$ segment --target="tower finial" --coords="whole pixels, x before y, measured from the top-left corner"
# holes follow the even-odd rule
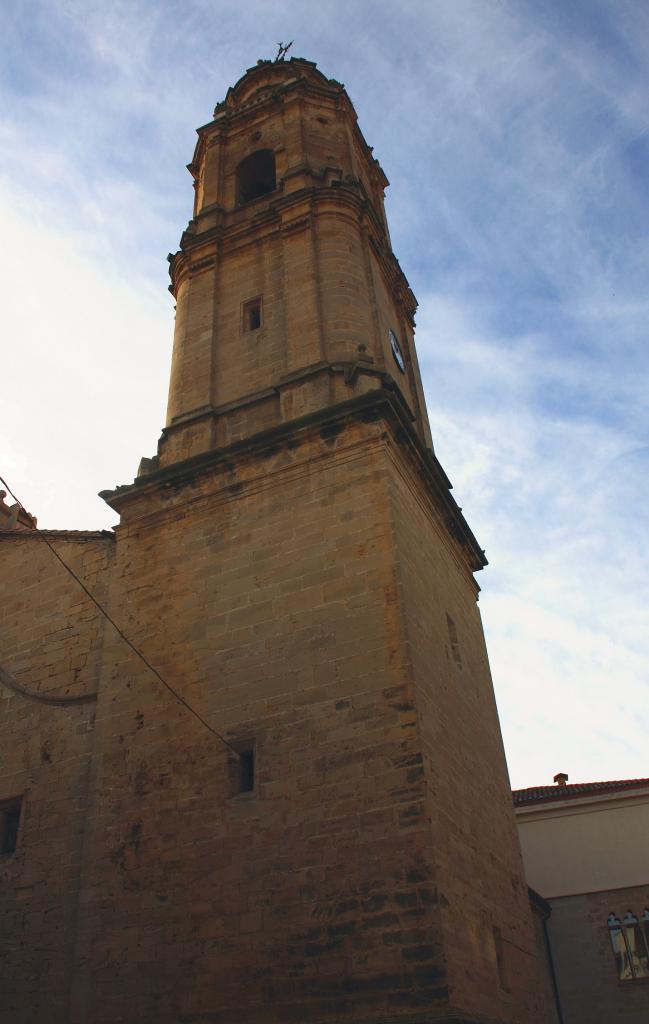
[[[293,40],[286,45],[281,42],[278,45],[278,51],[274,62],[283,61],[286,54],[293,44]]]

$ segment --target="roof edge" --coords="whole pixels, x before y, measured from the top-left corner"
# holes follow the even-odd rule
[[[79,540],[94,539],[115,539],[115,533],[111,530],[76,530],[40,529],[32,530],[6,530],[0,529],[0,538],[6,538],[11,537],[17,539],[39,539],[43,537],[57,537],[63,539]]]
[[[600,795],[605,796],[628,793],[640,789],[649,788],[649,777],[639,779],[615,780],[535,787],[512,791],[512,796],[515,807],[522,807],[535,806],[542,804],[574,801]]]

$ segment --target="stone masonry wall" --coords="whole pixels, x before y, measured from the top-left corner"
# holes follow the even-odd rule
[[[9,982],[0,1011],[1,1023],[36,1024],[46,1010],[54,1024],[154,1020],[159,1024],[203,1024],[396,1020],[446,1020],[450,1002],[466,1020],[540,1022],[546,1019],[521,990],[534,985],[527,919],[518,895],[517,855],[506,848],[509,815],[499,797],[506,778],[470,579],[430,521],[422,491],[402,474],[402,449],[379,419],[364,417],[311,428],[203,471],[139,487],[124,502],[116,539],[59,540],[63,554],[106,602],[119,624],[164,676],[228,742],[256,744],[255,792],[237,793],[237,760],[223,743],[182,706],[103,623],[37,537],[8,538],[2,622],[8,666],[25,683],[71,694],[98,690],[97,704],[55,708],[5,695],[2,784],[6,795],[26,794],[19,849],[4,866]],[[452,673],[443,608],[453,611],[463,649],[462,684]],[[499,973],[494,923],[509,946]]]
[[[93,736],[94,702],[58,706],[31,699],[0,684],[0,801],[22,796],[23,800],[16,852],[0,857],[0,896],[2,923],[0,934],[0,1019],[3,1024],[67,1023],[71,963],[74,953],[79,907],[80,874]],[[33,694],[64,695],[73,698],[97,691],[104,625],[81,591],[36,534],[0,534],[0,656],[3,667]],[[111,562],[113,542],[111,536],[49,536],[54,545],[91,588],[101,596]]]
[[[514,818],[505,759],[479,612],[475,582],[458,556],[458,550],[418,480],[398,450],[393,449],[392,495],[397,547],[399,600],[403,603],[417,709],[422,738],[427,793],[420,811],[431,819],[431,844],[439,887],[435,896],[440,906],[452,1004],[467,1011],[488,1012],[505,1021],[545,1022],[548,1010],[540,996],[539,978],[544,969],[535,939]]]
[[[258,757],[255,793],[237,795],[228,750],[122,651],[107,656],[96,725],[100,758],[87,849],[92,871],[83,895],[85,911],[80,940],[88,960],[80,965],[71,1020],[101,1024],[116,1021],[198,1022],[335,1021],[417,1016],[448,1001],[430,854],[430,824],[422,810],[423,780],[415,709],[409,687],[396,583],[384,450],[378,424],[349,424],[343,432],[327,428],[166,488],[143,488],[123,510],[111,604],[130,635],[170,682],[232,743],[254,738]]]

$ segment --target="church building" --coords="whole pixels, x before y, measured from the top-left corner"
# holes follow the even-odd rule
[[[387,179],[362,134],[345,88],[304,59],[259,62],[234,85],[203,127],[189,168],[194,182],[194,213],[169,264],[177,310],[167,419],[154,457],[143,458],[135,481],[101,493],[120,521],[113,531],[39,531],[26,513],[0,501],[0,790],[1,1024],[522,1024],[555,1021],[525,880],[474,578],[486,563],[433,450],[413,336],[416,300],[392,251],[383,203]],[[97,605],[54,555],[52,548],[91,593]]]

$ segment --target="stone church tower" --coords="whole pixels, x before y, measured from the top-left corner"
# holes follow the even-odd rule
[[[177,313],[167,422],[155,458],[142,460],[136,482],[102,494],[121,519],[114,533],[49,532],[46,536],[158,672],[203,719],[179,703],[115,632],[27,524],[2,533],[2,677],[0,804],[4,979],[0,1022],[16,1024],[280,1024],[459,1022],[543,1024],[548,1018],[474,580],[485,561],[433,453],[413,338],[415,299],[391,249],[382,198],[387,181],[358,127],[345,89],[305,60],[258,64],[244,75],[202,129],[190,168],[195,184],[194,214],[169,265]]]

